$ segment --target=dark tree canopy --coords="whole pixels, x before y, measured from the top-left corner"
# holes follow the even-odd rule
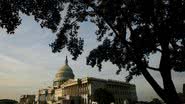
[[[162,104],[162,102],[158,99],[154,98],[149,104]]]
[[[0,99],[0,104],[18,104],[18,102],[14,100],[8,99]]]
[[[108,91],[106,89],[98,88],[100,89],[96,89],[93,95],[93,101],[94,101],[98,102],[98,104],[109,104],[113,102],[115,102],[114,96]]]
[[[87,58],[87,64],[93,67],[96,66],[100,69],[102,68],[102,62],[110,61],[119,67],[118,73],[125,68],[130,74],[126,77],[127,81],[131,80],[134,75],[143,75],[159,96],[168,104],[181,104],[173,83],[171,73],[172,70],[180,72],[185,71],[185,0],[41,0],[0,0],[0,26],[4,29],[6,29],[8,33],[14,33],[14,31],[21,22],[20,13],[28,15],[33,15],[36,21],[40,23],[41,27],[46,27],[57,33],[57,38],[54,43],[50,44],[52,48],[53,52],[60,52],[65,46],[74,57],[75,60],[83,51],[84,40],[79,36],[78,31],[82,22],[90,22],[96,25],[98,28],[95,33],[99,42],[103,43],[96,48],[92,50]],[[149,66],[149,55],[160,53],[161,59],[160,57],[159,67],[157,68]],[[154,70],[160,72],[163,82],[163,87],[160,86],[150,74],[147,70]],[[64,22],[59,26],[61,18]]]
[[[60,15],[60,11],[63,10],[62,1],[56,0],[0,0],[0,27],[7,30],[7,33],[14,33],[14,30],[21,24],[21,20],[20,15],[22,13],[28,15],[33,15],[35,20],[40,23],[41,28],[42,27],[46,27],[54,31],[54,32],[56,31],[61,19]]]

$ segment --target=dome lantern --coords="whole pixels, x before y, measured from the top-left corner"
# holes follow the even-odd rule
[[[68,65],[68,59],[66,55],[66,57],[65,64]]]

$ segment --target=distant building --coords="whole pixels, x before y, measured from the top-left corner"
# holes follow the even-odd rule
[[[94,103],[93,99],[93,95],[97,88],[103,88],[109,91],[113,95],[115,100],[114,104],[124,104],[125,101],[133,102],[137,101],[136,88],[137,87],[133,84],[132,84],[125,82],[113,80],[108,80],[90,77],[83,78],[79,79],[75,79],[75,77],[72,70],[68,64],[68,61],[66,56],[66,61],[64,66],[58,71],[53,82],[53,86],[44,89],[40,89],[36,95],[36,103],[39,104],[90,104]]]
[[[20,98],[19,104],[35,104],[35,95],[22,95]]]

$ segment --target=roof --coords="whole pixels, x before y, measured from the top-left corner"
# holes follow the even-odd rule
[[[56,74],[55,79],[55,81],[65,81],[70,79],[74,79],[74,75],[72,70],[70,66],[68,65],[68,61],[66,56],[66,58],[65,65],[60,68]]]

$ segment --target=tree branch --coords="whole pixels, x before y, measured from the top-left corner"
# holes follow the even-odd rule
[[[156,48],[156,50],[162,53],[162,50],[158,48]]]
[[[115,34],[117,37],[120,37],[120,34],[119,33],[109,21],[110,20],[107,20],[105,16],[100,12],[92,5],[87,3],[86,1],[85,3],[90,6],[99,17],[102,17],[105,22],[111,29]],[[124,42],[128,44],[130,42],[126,41],[126,40],[125,38],[124,41]]]
[[[156,91],[158,95],[165,101],[167,100],[167,95],[165,93],[164,89],[162,88],[161,87],[151,75],[148,71],[147,68],[147,67],[151,68],[153,67],[150,67],[144,63],[140,60],[142,56],[143,55],[140,55],[136,54],[136,59],[134,59],[135,64],[136,62],[137,67],[141,72],[147,81],[152,87],[155,91],[155,93]],[[136,49],[135,52],[138,52]]]
[[[150,74],[146,68],[147,67],[144,67],[142,62],[138,61],[136,61],[136,63],[138,67],[139,71],[140,69],[143,75],[147,81],[157,93],[162,99],[166,101],[167,99],[166,95],[164,91],[155,80]]]
[[[98,15],[104,19],[104,20],[111,29],[115,34],[117,36],[119,36],[119,34],[114,28],[110,22],[99,12],[97,11],[99,10],[95,10],[97,9],[91,6]]]
[[[159,71],[159,68],[156,68],[148,66],[146,68],[156,71]]]
[[[90,4],[90,2],[88,2],[85,0],[83,0],[85,4],[86,4],[92,8],[94,10],[96,14],[103,18],[105,21],[116,35],[117,36],[119,36],[118,32],[115,30],[111,23],[109,23],[109,22],[103,15],[103,14],[98,11],[94,6],[95,5]]]

